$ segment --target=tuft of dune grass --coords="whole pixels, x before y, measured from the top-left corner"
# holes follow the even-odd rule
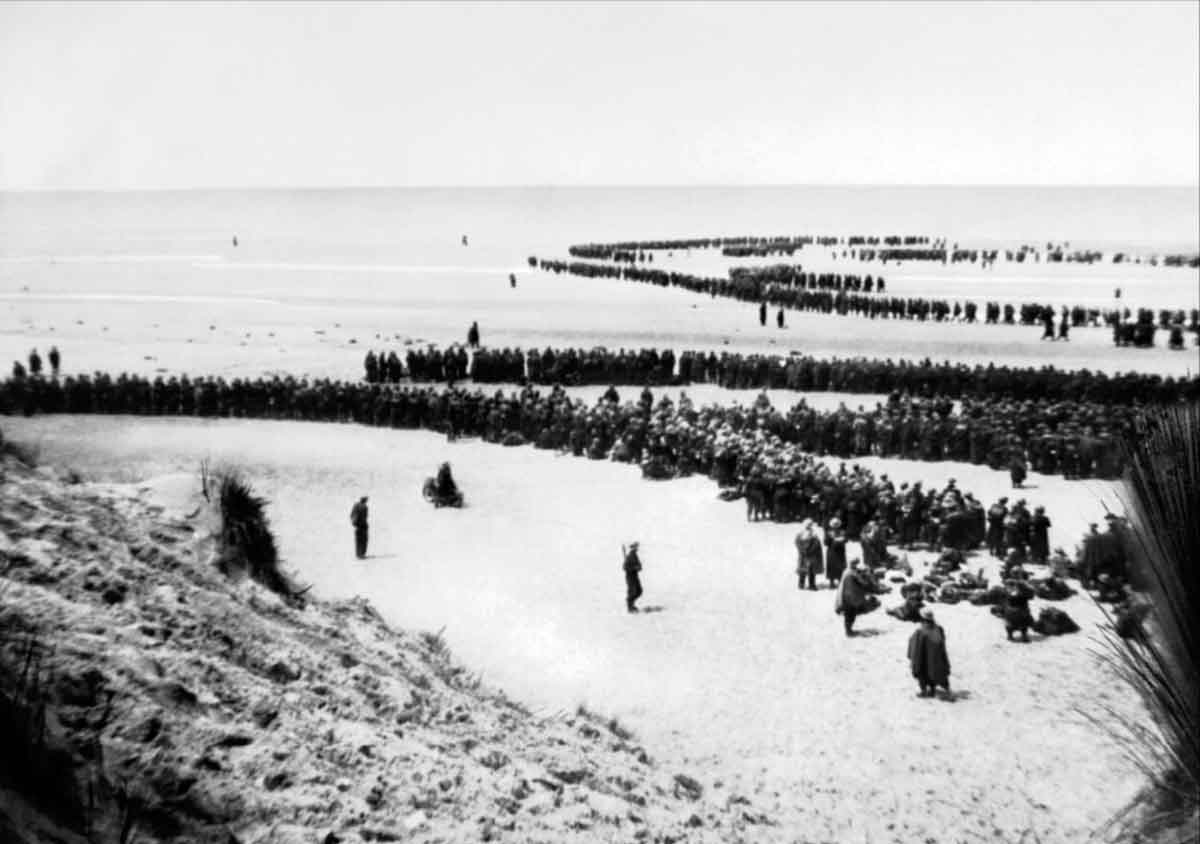
[[[1109,710],[1104,712],[1112,734],[1135,765],[1148,777],[1149,787],[1111,820],[1107,832],[1119,840],[1196,841],[1200,808],[1200,685],[1195,668],[1200,660],[1200,402],[1148,410],[1127,445],[1127,468],[1121,497],[1130,518],[1128,545],[1131,581],[1152,599],[1146,636],[1127,639],[1108,628],[1102,633],[1100,658],[1140,698],[1151,718],[1147,722]]]

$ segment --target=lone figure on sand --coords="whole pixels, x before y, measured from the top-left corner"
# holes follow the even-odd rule
[[[467,344],[469,348],[477,348],[480,343],[480,334],[477,321],[473,321],[467,333]]]
[[[628,549],[622,546],[623,558],[623,568],[625,576],[627,591],[626,600],[628,613],[637,613],[636,601],[642,596],[643,590],[640,580],[640,573],[642,566],[638,553],[639,543],[635,540],[630,543]]]
[[[367,496],[363,496],[354,505],[351,510],[350,519],[354,528],[355,540],[355,552],[358,559],[365,559],[368,543],[368,517]]]
[[[943,628],[935,623],[933,611],[927,607],[920,611],[920,624],[910,637],[908,645],[908,656],[913,677],[920,686],[919,697],[933,697],[936,687],[941,687],[950,692],[949,678],[950,672],[950,665],[945,644],[945,636]]]

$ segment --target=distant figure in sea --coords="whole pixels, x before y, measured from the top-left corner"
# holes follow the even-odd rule
[[[949,693],[950,664],[945,644],[945,636],[943,628],[935,623],[933,611],[927,607],[920,611],[920,624],[910,637],[908,644],[908,657],[912,674],[919,684],[919,697],[926,698],[934,696],[936,687],[942,687]]]
[[[1064,313],[1059,326],[1058,339],[1065,341],[1069,341],[1070,322],[1067,316]]]
[[[767,307],[765,301],[760,304],[759,311],[759,315],[760,325],[765,326],[767,318]]]
[[[471,324],[467,334],[467,344],[469,348],[478,348],[480,341],[480,334],[477,322],[477,320]]]
[[[36,349],[31,350],[28,357],[29,367],[29,371],[32,376],[36,377],[40,375],[42,367],[42,360]]]
[[[623,568],[626,584],[626,597],[627,613],[637,613],[636,601],[644,594],[640,579],[640,573],[642,566],[638,553],[639,544],[637,540],[630,542],[628,549],[622,545],[623,561]]]
[[[56,346],[52,346],[48,353],[48,358],[51,368],[53,377],[57,377],[59,373],[61,360],[59,351]]]
[[[517,288],[517,280],[514,272],[509,274],[510,288]]]
[[[354,529],[356,558],[362,559],[366,556],[368,543],[368,496],[363,496],[352,507],[350,519]]]
[[[236,235],[232,237],[232,244],[235,249],[238,245],[238,239]]]
[[[776,321],[777,323],[777,327],[781,329],[785,327],[785,321],[784,312],[783,308],[780,308],[777,313]]]
[[[468,246],[469,244],[467,235],[463,234],[461,238],[461,242],[463,246]]]

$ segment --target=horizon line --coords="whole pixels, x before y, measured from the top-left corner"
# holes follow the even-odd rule
[[[46,187],[42,186],[0,187],[0,193],[12,194],[95,193],[156,193],[274,191],[334,191],[351,190],[374,191],[399,190],[544,190],[608,189],[612,190],[651,189],[672,190],[691,189],[714,190],[718,189],[859,188],[972,188],[1047,189],[1186,189],[1200,191],[1200,183],[1122,182],[1100,183],[1036,183],[966,182],[956,183],[934,182],[780,182],[774,183],[631,183],[624,184],[572,183],[483,184],[404,184],[370,185],[335,184],[283,185],[111,187]]]

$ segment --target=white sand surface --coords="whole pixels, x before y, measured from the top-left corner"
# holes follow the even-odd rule
[[[659,347],[787,354],[792,349],[815,355],[948,360],[966,362],[1185,375],[1200,372],[1200,350],[1169,351],[1162,331],[1155,349],[1114,348],[1107,328],[1074,329],[1069,342],[1041,342],[1041,327],[922,323],[788,312],[786,328],[760,327],[754,304],[702,297],[682,290],[604,279],[589,279],[516,268],[520,286],[509,288],[506,268],[449,268],[442,272],[386,267],[306,269],[237,264],[219,259],[198,262],[195,278],[162,277],[168,270],[142,264],[68,262],[34,274],[35,280],[11,267],[0,273],[0,361],[24,360],[30,349],[58,344],[66,372],[104,370],[255,376],[271,371],[359,379],[366,349],[395,348],[403,354],[405,342],[446,344],[464,341],[469,324],[478,319],[486,346]],[[1017,282],[983,276],[938,282],[982,300],[1012,301],[1005,290]],[[1194,272],[1177,277],[1144,282],[1183,307],[1195,307],[1200,294]],[[1046,299],[1069,298],[1073,275],[1019,282],[1046,290]]]
[[[1084,628],[1079,634],[1022,644],[1005,642],[1002,624],[983,607],[938,605],[960,700],[919,700],[904,655],[911,626],[877,612],[859,620],[859,638],[845,639],[828,590],[811,593],[795,589],[793,525],[747,524],[742,504],[720,502],[708,479],[642,482],[635,467],[466,441],[450,444],[434,434],[313,423],[57,417],[3,420],[5,435],[41,445],[42,460],[76,468],[86,477],[130,480],[195,470],[202,459],[241,466],[265,496],[287,563],[323,596],[365,595],[396,625],[444,630],[453,650],[489,682],[546,711],[586,704],[633,727],[652,752],[711,787],[749,792],[785,822],[762,839],[847,842],[974,841],[1079,842],[1135,791],[1140,779],[1101,732],[1077,712],[1104,704],[1135,714],[1139,708],[1089,654],[1100,613],[1085,596],[1060,603]],[[1086,525],[1115,503],[1111,485],[1032,475],[1022,497],[1046,506],[1052,520],[1051,543],[1072,547]],[[941,482],[951,476],[986,502],[1009,493],[1007,475],[980,466],[865,460],[898,480]],[[421,482],[449,459],[468,500],[464,510],[435,510],[420,497]],[[621,543],[641,541],[647,614],[624,613]],[[348,509],[360,494],[371,495],[371,558],[354,560]]]

